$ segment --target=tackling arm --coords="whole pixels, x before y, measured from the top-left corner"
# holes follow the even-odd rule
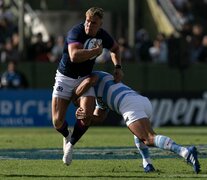
[[[91,87],[95,85],[98,80],[98,76],[97,76],[93,74],[94,75],[91,75],[87,78],[82,81],[77,88],[74,89],[72,97],[72,101],[77,105],[77,102],[76,102],[78,99],[80,97]]]

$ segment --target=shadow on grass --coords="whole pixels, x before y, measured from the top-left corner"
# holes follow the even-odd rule
[[[188,175],[190,174],[183,176],[185,175],[180,175],[176,174],[171,176],[166,176],[166,174],[161,175],[159,171],[155,171],[157,172],[142,174],[143,175],[132,176],[128,175],[128,176],[107,175],[71,175],[38,175],[20,174],[9,174],[11,175],[4,174],[0,174],[0,177],[5,178],[9,177],[12,178],[20,178],[18,177],[25,178],[104,178],[109,179],[107,178],[115,179],[113,178],[120,179],[133,179],[138,178],[151,179],[158,179],[173,178],[171,179],[178,178],[187,179],[191,178],[196,179],[205,179],[207,178],[206,174],[205,176],[202,176],[202,174],[198,175]]]

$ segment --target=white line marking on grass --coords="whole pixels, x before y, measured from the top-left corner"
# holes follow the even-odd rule
[[[93,147],[89,148],[74,148],[73,158],[76,159],[84,159],[88,160],[93,159],[103,159],[101,160],[108,159],[140,159],[141,157],[138,151],[135,147]],[[63,153],[62,149],[1,149],[0,152],[0,159],[61,159],[63,154]],[[152,158],[160,159],[163,158],[175,158],[175,157],[179,158],[179,156],[169,151],[159,150],[161,149],[155,148],[150,148],[150,153]],[[198,145],[197,148],[199,152],[199,158],[207,158],[207,145]]]

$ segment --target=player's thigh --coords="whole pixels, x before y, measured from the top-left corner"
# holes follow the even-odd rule
[[[64,121],[65,119],[66,114],[68,106],[70,102],[71,101],[58,97],[53,97],[52,100],[52,116],[53,120],[60,121]]]
[[[144,140],[150,140],[148,139],[155,135],[155,133],[152,128],[152,127],[148,118],[143,118],[141,119],[140,119],[136,121],[135,121],[128,125],[128,127],[132,133],[138,137],[139,139]]]

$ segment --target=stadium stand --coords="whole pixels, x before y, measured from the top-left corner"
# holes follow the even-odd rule
[[[163,48],[166,48],[166,43],[168,48],[168,59],[164,61],[166,65],[172,66],[176,68],[185,68],[190,66],[190,63],[194,64],[202,62],[203,64],[207,62],[206,43],[206,29],[205,27],[206,21],[199,21],[200,24],[195,24],[196,20],[206,18],[205,9],[205,1],[196,1],[186,0],[184,1],[192,3],[191,7],[184,8],[184,12],[188,12],[186,14],[192,14],[191,23],[188,30],[184,34],[182,31],[181,24],[179,17],[179,11],[183,11],[183,8],[178,8],[175,4],[175,0],[150,0],[146,1],[144,0],[141,2],[146,2],[150,8],[151,13],[139,12],[137,16],[141,13],[145,15],[152,15],[156,22],[156,26],[158,26],[158,32],[153,37],[151,31],[157,29],[151,22],[144,20],[147,24],[151,25],[150,29],[145,26],[140,26],[140,29],[137,29],[137,40],[136,45],[133,50],[138,51],[132,54],[133,57],[125,61],[127,65],[131,63],[149,63],[147,62],[155,63],[160,62],[157,57],[155,52],[161,48],[161,44],[164,42]],[[27,55],[24,61],[31,62],[32,60],[28,55],[28,47],[36,41],[38,33],[41,33],[45,45],[50,44],[51,37],[48,33],[47,29],[41,21],[37,13],[42,9],[34,9],[28,2],[30,1],[25,1],[25,23],[27,27],[27,31],[25,33],[31,29],[29,38],[26,45],[26,49]],[[44,81],[36,75],[37,71],[43,67],[51,66],[32,62],[32,64],[21,64],[20,68],[28,74],[29,80],[32,87],[48,87],[49,81]],[[17,16],[18,14],[18,0],[8,0],[9,4],[5,7]],[[51,52],[48,52],[49,56],[45,62],[57,62],[59,59],[52,56]],[[179,38],[170,36],[170,35],[180,31],[181,29],[181,37]],[[200,25],[203,29],[200,35],[197,30],[194,33],[193,29],[199,29]],[[7,68],[2,64],[8,60],[1,61],[1,71]],[[164,37],[163,40],[158,39],[159,33],[163,33]],[[13,26],[17,29],[17,18],[16,16]],[[1,36],[5,34],[0,33],[0,37],[12,37],[9,35]],[[1,57],[6,57],[1,49],[0,51]],[[204,6],[199,13],[196,8]],[[150,57],[149,51],[150,47],[152,53],[153,57]],[[28,70],[32,67],[39,67],[36,69]],[[5,46],[6,38],[5,40],[1,48]],[[153,47],[153,41],[158,47]],[[122,37],[126,39],[124,35],[117,38]],[[53,70],[55,65],[50,68]],[[49,7],[46,11],[50,11]],[[112,19],[111,16],[107,19]],[[185,50],[191,51],[190,53]],[[153,60],[154,56],[156,60]],[[50,48],[52,52],[52,47]],[[203,15],[203,18],[200,16]],[[13,53],[10,53],[11,56]],[[182,62],[179,60],[182,59]],[[54,42],[53,46],[55,46]]]
[[[147,2],[153,17],[155,21],[158,28],[158,31],[161,32],[166,33],[164,34],[168,35],[176,33],[176,29],[173,25],[169,19],[163,11],[159,5],[156,1],[148,0]]]
[[[159,0],[157,1],[160,6],[163,10],[167,16],[167,17],[171,23],[177,31],[181,31],[182,29],[182,24],[180,20],[180,16],[178,15],[177,11],[171,2],[172,1],[164,0]]]

